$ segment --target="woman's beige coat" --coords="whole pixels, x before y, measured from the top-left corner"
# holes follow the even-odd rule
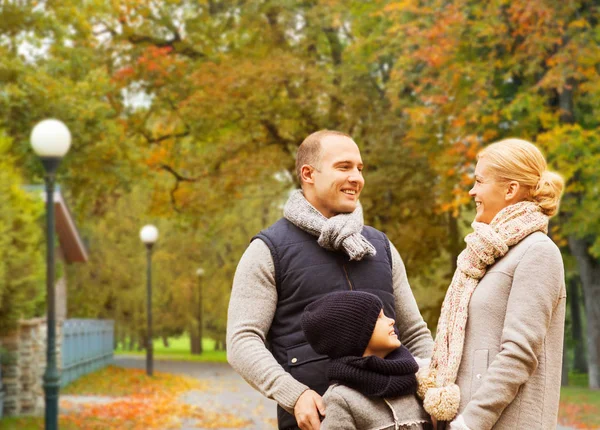
[[[563,262],[557,246],[543,233],[535,232],[513,247],[506,255],[491,266],[476,288],[470,302],[463,354],[456,382],[461,389],[461,400],[459,410],[469,428],[475,430],[555,429],[559,404],[566,295]]]

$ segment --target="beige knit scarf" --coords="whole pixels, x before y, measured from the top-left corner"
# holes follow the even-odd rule
[[[542,213],[540,207],[532,202],[520,202],[502,209],[489,224],[473,222],[472,226],[474,231],[465,238],[467,247],[458,257],[456,270],[444,300],[438,325],[433,354],[430,366],[419,371],[417,375],[419,382],[418,394],[424,401],[424,407],[429,414],[441,421],[450,421],[456,416],[460,401],[460,391],[455,382],[462,357],[469,302],[474,291],[489,266],[507,253],[510,247],[518,243],[533,232],[540,231],[547,233],[548,217]]]
[[[318,244],[325,249],[345,252],[351,260],[360,260],[366,256],[376,256],[376,249],[361,233],[364,226],[362,206],[358,202],[356,209],[350,213],[343,213],[327,218],[316,209],[304,196],[302,190],[295,190],[290,195],[284,207],[284,217],[294,225],[318,238]]]

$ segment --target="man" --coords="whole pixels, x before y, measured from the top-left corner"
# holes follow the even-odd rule
[[[340,290],[364,290],[376,295],[383,301],[385,313],[397,321],[401,341],[414,356],[426,359],[431,356],[433,345],[431,334],[421,316],[406,277],[405,269],[399,254],[384,234],[363,224],[362,209],[357,201],[364,185],[363,166],[359,148],[349,135],[336,131],[322,130],[308,136],[298,148],[296,170],[302,189],[292,193],[284,209],[284,217],[254,238],[239,263],[234,279],[228,314],[228,361],[243,378],[262,394],[278,402],[278,423],[280,429],[320,429],[319,415],[327,414],[321,398],[327,387],[327,357],[317,354],[306,341],[300,325],[300,317],[305,306],[327,293]]]

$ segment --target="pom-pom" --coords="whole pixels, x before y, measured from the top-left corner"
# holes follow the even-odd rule
[[[418,395],[420,399],[424,399],[427,392],[430,388],[434,388],[436,386],[435,381],[437,373],[435,369],[431,369],[428,367],[423,367],[416,373],[416,377],[418,382],[417,396]]]
[[[424,400],[424,408],[433,417],[440,421],[451,421],[457,414],[460,402],[460,389],[455,383],[447,386],[439,388],[432,388],[427,391]]]

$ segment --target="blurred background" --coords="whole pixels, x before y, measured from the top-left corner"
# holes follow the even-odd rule
[[[174,339],[189,354],[224,352],[227,305],[236,265],[253,235],[279,218],[289,191],[297,186],[293,162],[297,146],[311,132],[326,128],[348,132],[359,145],[365,165],[366,186],[361,197],[367,223],[385,232],[401,253],[421,311],[434,330],[443,298],[474,215],[474,205],[466,192],[472,187],[476,153],[485,145],[509,136],[535,141],[567,184],[559,215],[552,219],[550,235],[564,253],[568,299],[564,376],[596,390],[600,387],[600,128],[600,9],[597,1],[461,0],[396,1],[320,0],[213,0],[199,1],[77,0],[0,0],[0,335],[16,328],[19,320],[45,315],[43,200],[28,186],[43,184],[43,170],[29,143],[32,127],[43,118],[58,118],[68,126],[73,137],[72,147],[59,168],[57,181],[89,256],[85,264],[58,264],[58,277],[65,278],[68,317],[114,320],[114,345],[120,353],[140,351],[146,343],[145,284],[145,251],[137,233],[144,224],[153,223],[161,232],[154,251],[154,337],[166,349]]]

